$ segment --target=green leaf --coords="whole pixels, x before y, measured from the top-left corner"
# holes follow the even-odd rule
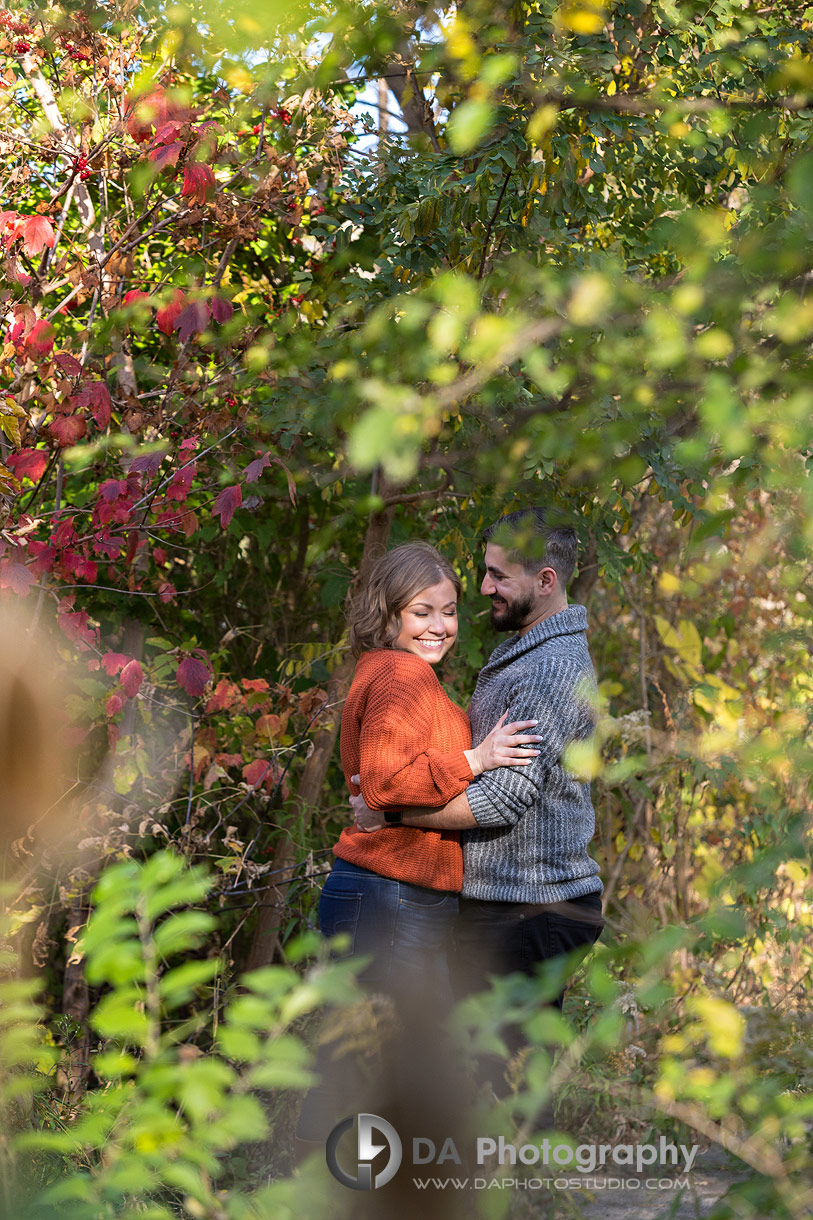
[[[461,156],[472,151],[481,142],[491,129],[496,117],[496,108],[492,102],[473,98],[465,101],[455,108],[447,126],[447,137],[453,151]]]

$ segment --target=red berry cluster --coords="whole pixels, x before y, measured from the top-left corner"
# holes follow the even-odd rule
[[[92,171],[89,169],[87,160],[84,155],[80,155],[76,160],[74,167],[75,171],[83,182],[92,176]]]
[[[15,44],[15,51],[17,55],[22,55],[28,52],[31,48],[29,43],[25,41],[21,40]]]
[[[58,34],[57,38],[61,45],[63,53],[67,55],[74,61],[78,63],[89,62],[91,58],[90,52],[75,43],[74,38],[82,38],[86,36],[86,30],[64,31]],[[83,14],[76,19],[86,25],[87,23]]]
[[[285,126],[291,125],[292,117],[290,113],[287,109],[281,107],[278,109],[270,111],[271,116],[278,119]]]
[[[0,12],[0,25],[11,33],[19,35],[28,34],[30,30],[28,22],[21,20],[16,20],[8,9]],[[31,48],[26,44],[26,50]]]
[[[224,399],[224,405],[231,409],[236,408],[237,404],[237,399],[232,395],[226,395]]]

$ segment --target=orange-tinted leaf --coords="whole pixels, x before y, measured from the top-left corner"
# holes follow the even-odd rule
[[[17,225],[17,232],[22,234],[24,242],[23,247],[25,253],[30,256],[37,254],[45,247],[53,247],[55,242],[55,234],[50,221],[45,216],[35,215],[22,218]]]
[[[176,290],[174,296],[170,302],[158,310],[156,314],[156,322],[158,329],[167,335],[171,335],[176,326],[176,320],[186,306],[186,296],[181,290]]]
[[[233,706],[240,697],[239,688],[227,679],[221,678],[218,682],[206,706],[206,712],[210,713],[227,709]]]

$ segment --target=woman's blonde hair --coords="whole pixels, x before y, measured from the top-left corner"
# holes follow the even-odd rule
[[[348,610],[348,619],[350,626],[350,645],[354,655],[376,648],[392,648],[403,626],[400,613],[421,590],[434,585],[446,578],[453,584],[458,602],[463,588],[456,572],[434,547],[425,542],[412,542],[395,547],[376,562],[364,587],[351,599]]]

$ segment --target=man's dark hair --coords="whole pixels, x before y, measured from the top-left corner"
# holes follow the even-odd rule
[[[578,550],[578,540],[575,528],[559,523],[550,511],[542,507],[532,507],[508,513],[484,530],[482,537],[484,543],[492,542],[504,548],[509,559],[521,563],[526,572],[532,574],[547,566],[555,570],[562,589],[566,589],[575,568]]]

